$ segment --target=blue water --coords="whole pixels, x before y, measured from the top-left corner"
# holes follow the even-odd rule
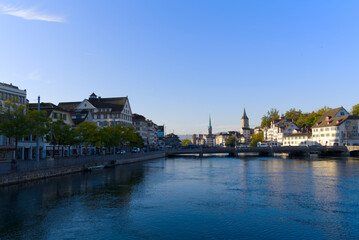
[[[303,159],[265,158],[253,157],[241,158],[208,157],[203,159],[195,158],[176,158],[155,160],[150,162],[121,166],[89,173],[81,173],[0,188],[0,239],[196,239],[359,239],[359,158],[320,158],[308,160]]]

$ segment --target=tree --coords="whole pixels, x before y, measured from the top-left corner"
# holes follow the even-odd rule
[[[29,110],[27,114],[28,124],[29,130],[31,135],[32,134],[34,136],[42,137],[48,134],[50,129],[50,121],[48,117],[47,116],[46,111]]]
[[[301,128],[307,126],[306,123],[306,119],[308,118],[309,114],[310,113],[301,113],[298,119],[297,119],[295,123]]]
[[[191,144],[191,141],[188,139],[183,139],[181,143],[183,147],[184,146],[189,146],[187,145]]]
[[[279,118],[279,110],[275,109],[272,108],[272,109],[267,112],[267,114],[262,117],[261,127],[263,128],[266,127],[270,127],[272,121],[278,118]]]
[[[250,145],[252,147],[256,147],[258,142],[259,142],[263,141],[264,135],[262,132],[260,133],[254,134],[251,136],[251,140]]]
[[[326,111],[331,109],[325,106],[325,107],[322,108],[318,110],[308,114],[303,120],[305,126],[309,128],[311,128],[319,119]],[[301,125],[302,127],[304,126],[302,125]]]
[[[53,158],[54,156],[55,150],[55,146],[57,145],[59,151],[60,146],[65,147],[63,146],[68,146],[68,150],[70,151],[70,146],[75,144],[79,142],[77,140],[76,142],[75,132],[72,128],[71,126],[67,125],[62,121],[64,120],[58,120],[54,122],[51,122],[50,127],[51,130],[47,137],[47,141],[51,142],[53,146]]]
[[[297,121],[300,117],[302,113],[302,111],[300,110],[297,111],[295,108],[291,108],[290,110],[286,112],[284,116],[286,120],[287,119],[290,119],[294,121],[294,122],[298,122]]]
[[[225,144],[227,146],[231,147],[235,147],[236,145],[236,140],[235,136],[231,136],[227,138]]]
[[[4,107],[1,106],[0,113],[0,134],[5,136],[9,138],[13,138],[15,141],[15,157],[14,162],[17,163],[18,155],[18,141],[30,134],[30,130],[29,123],[28,119],[26,115],[26,110],[25,106],[7,101],[4,103]]]
[[[116,125],[115,127],[111,126],[103,127],[105,128],[100,129],[99,133],[100,135],[100,139],[101,145],[107,147],[107,148],[114,147],[118,146],[121,142],[123,138],[124,134],[124,127],[120,125]]]
[[[85,121],[80,124],[79,124],[75,130],[75,132],[81,143],[85,144],[85,147],[88,148],[88,146],[93,145],[93,146],[97,145],[100,141],[98,127],[95,123],[86,121]]]
[[[353,106],[352,109],[351,113],[352,115],[356,115],[359,116],[359,104],[357,104]]]

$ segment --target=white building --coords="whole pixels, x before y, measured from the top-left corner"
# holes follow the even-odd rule
[[[274,143],[278,143],[275,145],[279,145],[279,146],[283,144],[283,137],[290,135],[299,131],[299,127],[294,123],[290,120],[284,119],[276,119],[271,122],[271,127],[269,128],[265,128],[263,134],[264,132],[264,141]]]
[[[294,134],[287,135],[283,137],[283,146],[310,146],[317,145],[312,139],[312,134],[310,133],[292,133]]]
[[[128,126],[132,126],[132,112],[129,101],[128,97],[104,98],[98,97],[93,92],[88,99],[85,99],[81,102],[60,102],[58,106],[71,112],[72,118],[75,124],[78,124],[84,121],[91,121],[96,123],[100,127],[104,127],[108,126],[113,125],[114,121],[117,124],[124,124]]]
[[[322,145],[332,146],[355,145],[359,145],[359,137],[358,133],[359,123],[359,116],[350,116],[348,112],[342,107],[338,107],[340,108],[331,109],[324,113],[324,114],[312,127],[312,140],[316,143]]]
[[[26,102],[26,90],[22,90],[12,84],[0,83],[0,103],[3,108],[4,106],[5,101],[10,101],[15,102],[21,104],[25,104]],[[13,140],[2,135],[0,135],[0,162],[3,161],[8,161],[12,159],[14,155],[14,142]]]

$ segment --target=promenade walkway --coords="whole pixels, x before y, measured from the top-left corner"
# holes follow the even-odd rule
[[[36,160],[32,160],[18,161],[16,169],[12,166],[11,162],[0,162],[0,175],[25,172],[39,170],[74,166],[78,165],[99,164],[103,164],[108,163],[115,160],[117,163],[122,161],[127,161],[133,159],[155,155],[162,152],[149,152],[147,153],[129,153],[118,155],[93,155],[73,157],[64,157],[57,159],[44,159],[37,162]]]

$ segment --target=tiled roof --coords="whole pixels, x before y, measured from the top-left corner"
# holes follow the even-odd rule
[[[50,116],[51,112],[55,110],[63,112],[66,112],[66,110],[61,107],[57,106],[54,104],[50,103],[46,103],[42,102],[41,104],[40,102],[40,109],[41,111],[45,111],[47,112],[47,116]],[[38,106],[38,103],[29,103],[29,109],[32,110],[37,110]]]
[[[60,107],[66,110],[73,110],[82,102],[61,102],[57,105]]]
[[[88,100],[91,104],[97,108],[111,108],[112,110],[112,112],[122,112],[122,111],[127,100],[127,97],[109,98],[104,98],[98,97],[100,98],[91,98]]]
[[[146,121],[146,118],[144,116],[134,113],[136,114],[132,114],[132,120],[135,121]]]
[[[333,117],[343,108],[341,107],[333,109],[331,109],[327,110],[317,121],[312,127],[312,128],[327,127],[333,126],[337,126],[344,122],[349,116]]]

